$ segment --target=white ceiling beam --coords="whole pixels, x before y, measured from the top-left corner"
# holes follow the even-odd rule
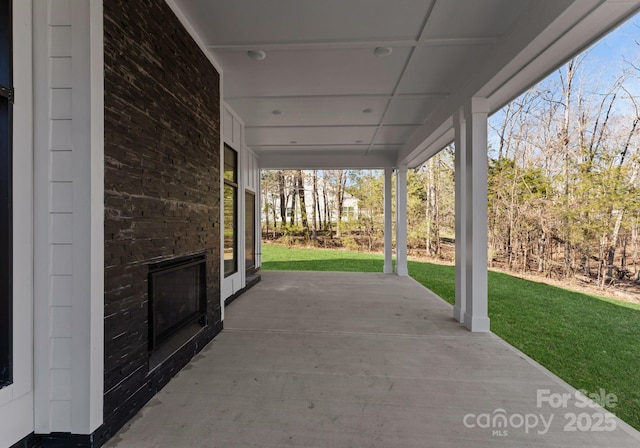
[[[450,38],[426,38],[420,41],[417,46],[421,47],[428,46],[482,46],[495,44],[500,38],[496,36],[494,37],[472,37]]]
[[[375,151],[371,152],[365,156],[364,151],[325,150],[321,152],[311,151],[290,151],[284,150],[260,151],[259,148],[254,148],[255,153],[257,154],[260,160],[260,165],[262,169],[375,169],[390,168],[394,167],[395,156],[395,152],[391,151]]]
[[[368,40],[366,41],[327,41],[271,43],[260,42],[245,44],[209,45],[208,47],[211,51],[224,52],[231,51],[236,52],[240,51],[261,50],[266,52],[271,51],[304,50],[316,50],[337,49],[350,48],[348,49],[373,48],[380,46],[391,47],[413,47],[419,44],[414,40]]]
[[[238,52],[255,50],[270,51],[305,50],[315,50],[338,49],[348,48],[350,49],[384,47],[400,48],[405,47],[448,46],[466,46],[487,45],[496,43],[500,37],[474,37],[452,38],[426,38],[419,40],[377,40],[355,41],[324,41],[302,42],[281,42],[275,43],[259,42],[244,44],[234,44],[208,45],[207,48],[212,51],[223,52],[231,51]]]
[[[389,99],[393,96],[389,94],[329,94],[327,95],[323,94],[318,94],[314,95],[260,95],[238,96],[225,96],[225,100],[246,100],[250,99],[273,100],[304,100],[327,99]],[[433,93],[432,95],[442,95]]]
[[[273,96],[225,96],[225,100],[249,100],[253,99],[268,100],[300,100],[331,99],[351,99],[355,100],[362,99],[392,99],[394,96],[390,94],[350,94],[338,95],[334,94],[326,95],[321,94],[319,95],[293,95],[289,96],[285,95]],[[435,98],[443,98],[449,96],[450,94],[446,92],[427,92],[425,93],[401,93],[395,96],[401,98],[420,98],[424,99]]]
[[[446,121],[436,133],[435,131],[433,142],[406,164],[407,166],[416,167],[420,165],[444,148],[453,143],[455,136],[455,131],[453,127],[453,119]]]

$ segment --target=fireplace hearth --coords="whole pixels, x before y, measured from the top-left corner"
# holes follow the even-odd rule
[[[151,351],[155,350],[165,341],[181,329],[197,321],[204,323],[206,312],[206,266],[205,253],[198,254],[177,258],[149,265],[148,285],[149,289],[149,347]]]

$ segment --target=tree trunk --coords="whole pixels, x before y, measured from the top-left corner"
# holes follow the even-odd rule
[[[601,289],[605,289],[604,288],[606,284],[607,272],[607,266],[605,257],[606,249],[606,235],[602,235],[601,240],[599,254],[599,285]]]
[[[296,192],[295,185],[291,193],[291,207],[290,226],[292,226],[293,227],[296,223]]]
[[[308,238],[309,232],[309,227],[307,215],[305,196],[305,191],[304,187],[302,171],[297,169],[296,173],[297,193],[299,200],[301,216],[301,220],[305,236],[305,238]]]
[[[564,157],[563,175],[564,175],[564,205],[568,210],[569,206],[570,183],[569,179],[570,167],[570,156],[569,152],[570,146],[569,130],[571,115],[571,105],[573,80],[577,66],[577,61],[575,58],[566,63],[566,77],[563,91],[564,99],[564,113],[561,131],[561,146]],[[564,268],[566,277],[570,276],[571,266],[571,248],[568,217],[563,217],[564,241]]]
[[[284,173],[280,170],[277,175],[278,181],[278,185],[280,202],[280,206],[281,226],[283,229],[286,224],[286,219],[287,199],[285,195],[285,182]]]
[[[427,163],[426,167],[427,169],[426,176],[427,174],[427,180],[425,183],[425,222],[426,226],[425,231],[425,248],[427,255],[432,256],[432,227],[433,223],[432,218],[432,212],[431,208],[432,204],[431,196],[432,192],[432,181],[431,176],[432,164],[433,156]]]
[[[545,234],[544,230],[540,230],[540,235],[538,239],[537,258],[538,256],[538,267],[537,269],[538,273],[543,273],[545,269],[545,261],[544,263],[545,257]]]
[[[619,208],[607,253],[608,270],[608,274],[611,278],[615,257],[615,252],[617,247],[622,220],[625,213],[625,208]],[[631,144],[632,139],[636,131],[640,118],[638,115],[638,111],[636,109],[636,117],[633,122],[625,143],[621,152],[621,157],[617,169],[617,177],[620,178],[621,176],[622,167],[625,161],[628,149]],[[628,184],[631,188],[635,183],[635,181],[638,174],[638,163],[636,163],[631,174]]]
[[[318,192],[317,191],[317,171],[313,169],[312,180],[313,185],[312,196],[312,203],[313,207],[312,220],[312,239],[316,240],[317,236],[317,217],[318,219],[317,212],[318,203],[317,196]]]
[[[328,229],[330,238],[332,238],[331,220],[330,213],[330,206],[326,189],[326,183],[324,189],[323,187],[323,191],[324,215],[324,230],[327,231]]]
[[[626,271],[627,248],[627,238],[626,236],[623,240],[622,246],[621,265],[621,273],[625,273]]]
[[[277,221],[277,214],[276,210],[275,203],[274,203],[271,208],[271,210],[273,214],[273,239],[275,240],[277,237],[276,231]]]
[[[341,233],[342,221],[344,202],[344,198],[346,183],[346,172],[342,170],[338,170],[337,179],[336,189],[337,213],[337,225],[336,236],[341,238]]]
[[[640,280],[640,269],[638,269],[638,257],[640,254],[640,226],[637,224],[633,224],[632,227],[631,237],[632,253],[632,262],[636,281]]]
[[[428,255],[436,257],[440,255],[439,219],[438,190],[438,179],[437,155],[428,161],[426,193],[426,219],[427,223],[426,248]]]

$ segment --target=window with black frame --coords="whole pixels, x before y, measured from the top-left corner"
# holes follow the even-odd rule
[[[13,382],[12,362],[12,307],[12,191],[12,112],[13,96],[12,73],[12,35],[11,0],[0,0],[0,387],[7,386]]]
[[[223,228],[224,236],[224,276],[226,277],[237,272],[238,268],[238,231],[237,233],[238,212],[237,152],[225,144],[224,155],[224,224]]]

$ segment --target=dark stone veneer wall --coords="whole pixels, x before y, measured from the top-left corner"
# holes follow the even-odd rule
[[[104,424],[96,433],[93,443],[99,446],[125,423],[183,366],[222,329],[220,302],[220,208],[220,127],[219,75],[173,13],[164,0],[104,0],[105,128],[105,322]],[[206,249],[208,324],[193,341],[149,374],[147,278],[148,263],[174,258]]]

